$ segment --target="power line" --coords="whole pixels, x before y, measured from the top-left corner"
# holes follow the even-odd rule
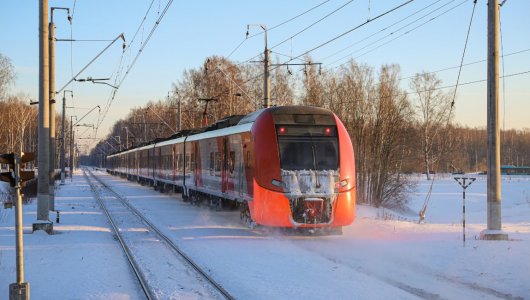
[[[451,66],[453,67],[449,67],[429,72],[426,72],[426,74],[440,73],[441,72],[459,68],[459,66]],[[501,56],[503,58],[522,53],[530,51],[530,48],[529,48],[518,51],[509,53]],[[478,60],[467,63],[462,65],[463,66],[468,66],[488,61],[485,59],[481,59],[483,60]],[[415,75],[411,75],[406,77],[402,77],[398,80],[402,80],[409,79],[415,77]]]
[[[134,42],[136,37],[143,25],[146,20],[147,17],[151,9],[154,2],[154,0],[151,0],[150,4],[136,31],[132,38],[130,43],[129,44],[127,48],[130,48]]]
[[[425,10],[443,0],[439,0],[430,4],[403,18],[398,21],[395,22],[390,25],[385,27],[378,31],[366,37],[335,52],[334,53],[323,58],[321,61],[324,61],[360,43],[371,38],[372,37],[396,25],[404,21]],[[453,0],[449,2],[452,2],[456,0]]]
[[[429,23],[435,20],[453,10],[457,8],[467,2],[467,0],[464,0],[458,4],[446,10],[424,22],[401,34],[392,39],[385,42],[357,56],[352,59],[356,59],[374,51],[402,37],[419,28],[424,26]],[[415,21],[410,23],[403,27],[372,43],[368,44],[368,45],[350,53],[349,54],[338,59],[330,63],[329,65],[332,65],[338,62],[347,58],[351,57],[351,55],[372,45],[382,40],[387,37],[391,36],[398,31],[425,17],[425,16],[420,18]],[[338,67],[342,65],[338,65]]]
[[[444,86],[436,88],[424,90],[416,92],[417,91],[411,92],[407,92],[394,95],[392,96],[401,96],[406,95],[426,92],[430,91],[434,91],[444,89],[450,88],[457,87],[457,85],[446,85],[448,86]],[[530,70],[529,70],[521,72],[515,73],[503,76],[500,76],[500,78],[506,78],[518,76],[528,74],[530,74]],[[462,86],[475,84],[485,82],[488,80],[486,79],[482,79],[480,80],[470,81],[463,83],[459,83],[458,86]]]
[[[269,32],[277,28],[294,20],[312,11],[326,3],[330,1],[331,0],[327,0],[323,2],[322,2],[311,8],[287,20],[268,29]],[[260,31],[246,38],[232,51],[228,57],[229,57],[247,40],[259,35],[264,34],[264,31]],[[239,65],[246,63],[260,56],[262,54],[257,54],[259,55],[254,56],[251,58],[242,63],[238,64]]]
[[[116,77],[116,88],[111,93],[110,100],[109,100],[102,117],[98,124],[97,123],[96,130],[97,130],[106,117],[112,103],[115,98],[117,91],[121,86],[125,79],[132,69],[137,61],[142,52],[149,42],[155,31],[166,14],[169,8],[173,2],[173,0],[169,0],[163,10],[160,14],[144,42],[142,44],[132,62],[128,67],[125,73],[122,78],[118,82],[118,77]],[[145,16],[141,23],[142,25],[145,20]],[[148,12],[151,8],[151,4],[148,10]]]
[[[380,14],[372,19],[370,19],[363,23],[354,27],[351,29],[317,46],[316,46],[309,50],[293,58],[286,62],[287,63],[295,59],[303,56],[308,54],[313,51],[322,47],[348,34],[366,25],[371,22],[380,18],[386,15],[415,1],[416,0],[409,0],[405,2],[381,14]]]
[[[451,108],[449,112],[449,116],[447,122],[449,122],[450,114],[451,116],[452,108],[454,107],[456,95],[460,78],[464,60],[467,47],[473,19],[475,11],[477,0],[475,0],[474,3],[472,12],[469,24],[464,47],[461,59],[459,70],[457,77],[456,86],[454,91],[453,98],[451,104]]]
[[[273,49],[283,44],[293,38],[294,38],[307,30],[322,21],[353,2],[355,0],[350,0],[326,15],[294,34],[290,37],[275,45],[269,48]]]
[[[385,12],[380,14],[377,16],[362,23],[331,39],[316,46],[311,49],[304,52],[294,57],[283,63],[278,65],[270,70],[271,72],[277,68],[287,64],[292,61],[310,53],[315,50],[320,48],[358,29],[363,27],[369,23],[382,17],[390,13],[415,1],[416,0],[409,0]],[[263,73],[256,76],[247,80],[245,83],[255,80],[263,76]]]

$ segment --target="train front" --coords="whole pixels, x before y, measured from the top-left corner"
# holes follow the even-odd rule
[[[305,228],[330,227],[342,227],[352,223],[355,216],[355,167],[352,143],[342,122],[331,112],[322,108],[299,106],[288,106],[266,109],[257,117],[252,128],[254,144],[254,200],[249,204],[252,217],[256,223],[269,226]]]

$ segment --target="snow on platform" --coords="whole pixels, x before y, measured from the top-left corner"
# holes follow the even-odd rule
[[[416,214],[401,214],[358,205],[356,222],[345,229],[343,236],[305,236],[278,234],[273,231],[251,230],[242,225],[237,211],[217,211],[196,207],[181,201],[177,195],[167,195],[119,178],[97,173],[158,226],[237,299],[530,299],[530,177],[503,177],[503,227],[511,241],[483,241],[473,239],[485,228],[486,212],[486,178],[479,178],[467,191],[467,246],[462,245],[462,189],[449,175],[435,180],[425,224],[417,224]],[[61,223],[53,226],[60,234],[49,236],[43,233],[25,234],[26,279],[31,285],[31,295],[36,299],[134,299],[143,297],[119,247],[81,174],[75,174],[74,181],[58,189],[56,204],[61,213]],[[0,208],[0,299],[8,295],[8,285],[15,280],[14,235],[14,211]],[[417,188],[410,196],[410,210],[415,213],[421,208],[431,182],[417,176]],[[27,232],[36,218],[36,201],[24,207],[24,224]]]

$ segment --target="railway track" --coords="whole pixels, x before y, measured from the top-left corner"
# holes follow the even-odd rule
[[[175,263],[180,262],[188,269],[186,273],[194,273],[196,278],[209,286],[209,289],[203,286],[205,290],[193,291],[194,295],[203,298],[215,298],[236,299],[227,291],[185,253],[170,239],[162,232],[139,211],[129,203],[127,199],[113,190],[113,189],[97,177],[88,169],[83,169],[84,176],[88,183],[102,209],[107,217],[112,228],[139,283],[141,288],[147,299],[154,299],[172,297],[181,297],[183,294],[171,294],[171,292],[163,291],[159,280],[150,278],[156,274],[158,266],[154,265],[154,268],[150,269],[148,263],[143,262],[134,254],[137,252],[142,253],[141,247],[159,247],[163,245],[166,250],[160,249],[155,251],[164,252],[171,251],[173,256],[173,260],[164,262],[173,267]],[[162,242],[151,245],[146,245],[145,241],[148,240],[145,236],[137,242],[141,246],[135,246],[131,239],[124,236],[123,233],[129,231],[120,228],[115,219],[121,219],[122,222],[128,222],[134,224],[128,228],[136,232],[143,232],[153,235],[151,240],[156,240]],[[153,248],[146,249],[149,253],[154,252]],[[164,267],[160,260],[156,259],[157,262]],[[117,218],[113,217],[113,213],[120,216]],[[179,289],[186,289],[182,285]],[[173,282],[172,288],[176,285]],[[169,279],[173,276],[167,276]]]

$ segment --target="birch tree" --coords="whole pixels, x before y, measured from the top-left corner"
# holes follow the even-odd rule
[[[437,142],[439,142],[440,132],[444,129],[449,117],[451,106],[451,98],[449,94],[444,92],[440,89],[441,81],[435,74],[424,72],[422,73],[417,73],[411,80],[410,86],[413,91],[415,96],[414,107],[416,113],[418,125],[421,131],[421,148],[424,168],[428,180],[430,180],[430,174],[432,170],[431,166],[439,159],[441,153],[433,151]]]

